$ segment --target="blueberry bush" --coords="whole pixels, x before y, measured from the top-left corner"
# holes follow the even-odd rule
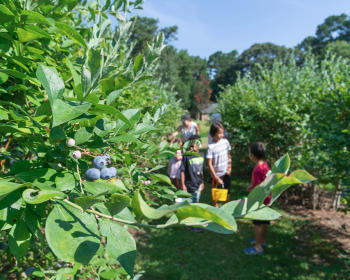
[[[350,184],[350,174],[349,170],[350,160],[350,86],[348,78],[350,74],[350,65],[348,60],[329,56],[320,62],[312,55],[308,54],[302,65],[298,65],[294,57],[290,57],[288,62],[275,62],[272,69],[261,67],[256,77],[252,77],[249,73],[243,77],[240,77],[235,85],[228,87],[222,92],[219,102],[226,128],[231,134],[231,141],[234,146],[233,153],[233,158],[247,158],[247,148],[249,142],[264,141],[267,145],[269,159],[273,161],[287,151],[293,156],[293,163],[296,168],[305,168],[317,176],[320,186],[331,184],[333,192],[337,192],[338,188],[346,190]],[[242,164],[238,162],[237,166],[233,170],[243,175]]]
[[[314,180],[312,176],[302,169],[287,175],[290,163],[288,154],[276,162],[268,179],[245,199],[231,202],[218,209],[205,204],[173,203],[176,197],[188,197],[187,193],[175,189],[163,171],[169,157],[178,147],[167,144],[163,136],[173,129],[181,111],[174,93],[153,79],[153,73],[164,45],[162,33],[148,43],[148,50],[131,60],[130,56],[133,46],[128,37],[134,21],[127,14],[141,7],[142,1],[82,1],[70,0],[62,1],[0,0],[0,128],[1,134],[0,223],[2,259],[9,264],[1,267],[2,275],[13,274],[15,279],[24,276],[51,279],[137,279],[141,275],[135,269],[136,243],[130,229],[151,228],[163,229],[178,226],[195,226],[224,234],[234,233],[237,229],[235,219],[276,219],[281,215],[261,202],[271,192],[274,200],[291,185]]]

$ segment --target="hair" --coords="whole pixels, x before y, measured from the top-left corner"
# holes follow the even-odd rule
[[[171,133],[170,132],[167,136],[167,141],[170,143],[172,143],[174,140],[173,134]]]
[[[251,144],[250,148],[250,152],[255,158],[260,159],[265,159],[266,151],[266,147],[264,143],[260,142],[255,142]]]
[[[182,121],[191,120],[191,116],[188,114],[184,114],[182,117]]]
[[[200,139],[200,136],[198,135],[191,135],[186,142],[190,142],[194,140]],[[192,142],[190,146],[191,147],[193,148],[194,147],[194,143]]]
[[[176,138],[175,140],[176,144],[177,142],[180,147],[183,145],[183,142],[181,138]]]
[[[210,130],[209,132],[212,137],[213,137],[217,134],[220,129],[224,129],[224,127],[221,122],[217,121],[219,122],[216,122],[212,123],[211,128],[210,126]]]

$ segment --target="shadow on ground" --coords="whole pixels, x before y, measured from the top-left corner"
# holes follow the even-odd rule
[[[202,280],[267,279],[350,279],[350,258],[342,253],[340,244],[328,241],[327,232],[331,235],[330,228],[320,230],[321,225],[316,225],[304,219],[292,218],[287,215],[269,227],[269,243],[264,256],[245,256],[242,250],[249,245],[249,240],[252,236],[253,232],[251,224],[247,222],[239,222],[238,226],[239,230],[237,234],[231,235],[222,235],[205,231],[200,233],[192,232],[185,228],[177,228],[158,231],[154,230],[143,232],[138,242],[138,252],[137,263],[139,268],[147,272],[141,279],[150,280],[159,280],[168,279],[185,280],[189,279],[194,280],[198,279]],[[232,191],[232,197],[238,197],[244,194],[244,182],[233,182]],[[210,203],[210,192],[208,187],[203,194],[201,202]]]

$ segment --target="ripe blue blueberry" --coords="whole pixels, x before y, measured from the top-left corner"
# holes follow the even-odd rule
[[[100,178],[100,171],[98,169],[94,168],[91,168],[87,170],[85,174],[87,179],[88,180],[92,181],[96,180]]]
[[[111,177],[115,177],[117,174],[117,169],[114,167],[110,167],[109,169],[110,171]]]
[[[110,167],[112,168],[103,168],[101,171],[101,179],[108,180],[116,176],[117,172],[116,168],[114,167]]]
[[[107,154],[103,155],[103,156],[108,164],[111,164],[111,158],[109,154]]]
[[[93,163],[95,168],[100,169],[104,168],[107,164],[107,161],[105,157],[103,156],[98,156],[94,158]]]

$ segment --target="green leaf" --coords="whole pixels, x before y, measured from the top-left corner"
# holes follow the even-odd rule
[[[134,239],[131,235],[125,228],[114,222],[105,219],[101,219],[100,222],[101,234],[107,237],[106,250],[109,256],[115,258],[123,267],[129,275],[133,276],[134,272],[134,267],[136,256],[136,244]]]
[[[247,209],[249,211],[255,210],[260,207],[263,203],[266,197],[270,194],[271,190],[285,175],[282,173],[278,173],[276,174],[272,174],[268,175],[264,181],[259,185],[254,188],[249,194],[248,196]]]
[[[21,172],[14,176],[26,182],[35,182],[39,179],[42,178],[46,180],[51,180],[54,175],[56,174],[56,170],[48,168],[36,168],[38,169],[34,169]]]
[[[120,194],[112,194],[109,200],[104,203],[107,208],[113,217],[115,215],[122,211],[125,207],[129,206],[131,202],[131,199],[127,196]]]
[[[167,175],[161,174],[149,174],[150,176],[153,180],[162,182],[167,184],[171,186],[172,186],[172,183],[170,179]]]
[[[134,211],[135,214],[140,218],[145,217],[149,219],[158,219],[177,210],[178,209],[189,205],[189,202],[187,201],[169,206],[168,205],[164,205],[161,207],[157,209],[151,208],[153,207],[148,206],[141,196],[140,192],[137,190],[134,195],[132,201],[132,207]]]
[[[66,137],[65,133],[62,127],[55,127],[50,130],[50,139],[54,141],[59,141],[65,139]]]
[[[0,4],[0,24],[2,24],[10,21],[13,20],[14,16],[14,14],[5,6],[6,5]]]
[[[55,178],[55,180],[56,188],[60,191],[67,191],[72,190],[75,188],[77,180],[73,174],[74,173],[68,172],[61,172],[63,173],[58,173]]]
[[[63,193],[58,191],[50,190],[43,190],[39,191],[34,189],[26,189],[22,194],[22,196],[25,201],[26,202],[30,204],[39,204],[57,196],[62,196],[65,194]]]
[[[83,46],[84,48],[88,48],[84,39],[75,29],[68,25],[64,23],[60,22],[56,22],[55,24],[58,29],[65,34],[65,35],[78,44]]]
[[[45,38],[50,37],[47,33],[37,29],[33,26],[26,26],[25,29],[21,28],[17,28],[17,34],[20,42],[26,42],[34,40],[41,38]]]
[[[128,133],[127,133],[119,136],[108,139],[109,142],[120,143],[118,142],[131,143],[139,143],[140,141],[135,136]]]
[[[100,238],[97,224],[94,216],[65,204],[61,203],[56,205],[50,213],[46,221],[45,232],[46,238],[49,246],[55,255],[61,260],[68,262],[75,262],[87,265],[93,257],[94,257],[100,246]]]
[[[43,86],[44,87],[49,99],[51,107],[53,108],[53,106],[56,100],[62,98],[65,88],[63,80],[61,79],[56,70],[56,69],[39,64],[36,74],[37,77]]]
[[[101,202],[102,200],[95,197],[97,196],[90,195],[87,196],[79,197],[74,200],[74,202],[80,206],[85,210],[88,209],[95,204]]]
[[[53,104],[52,108],[53,118],[53,122],[52,126],[54,127],[65,123],[80,116],[88,111],[91,105],[91,103],[87,103],[87,102],[84,103],[68,101],[64,101],[57,99]]]
[[[26,186],[25,184],[20,184],[9,182],[4,180],[0,180],[0,198],[1,198],[6,195],[18,189],[22,188]]]
[[[4,73],[0,72],[0,84],[5,83],[8,79],[8,75]]]
[[[278,160],[276,161],[271,169],[271,172],[274,173],[282,173],[287,174],[288,171],[290,166],[290,158],[288,154],[287,154],[283,156]]]
[[[91,78],[92,82],[96,81],[98,78],[101,72],[101,65],[102,61],[101,57],[100,52],[99,50],[89,49],[88,54],[88,64],[91,74]]]
[[[275,184],[272,188],[272,195],[270,204],[271,204],[285,191],[291,186],[297,184],[301,184],[302,182],[297,178],[293,176],[285,176]]]
[[[109,105],[113,103],[120,95],[122,91],[120,90],[115,90],[111,92],[110,92],[107,97],[106,100],[106,104]]]
[[[132,127],[135,124],[140,120],[141,116],[141,111],[138,109],[129,109],[122,112],[122,113],[130,122]]]
[[[31,10],[24,10],[21,14],[21,16],[27,24],[28,23],[36,23],[45,24],[49,26],[51,25],[49,21],[46,18],[46,17],[39,13]]]
[[[74,138],[76,142],[76,145],[79,145],[86,142],[91,138],[92,134],[89,130],[89,128],[83,127],[82,127],[75,133]]]
[[[125,190],[125,186],[124,188],[119,184],[117,178],[116,180],[112,180],[107,182],[102,180],[98,180],[94,182],[87,182],[87,181],[83,183],[84,187],[85,190],[90,193],[94,195],[97,195],[102,193],[106,193],[113,194],[111,193],[121,192]]]
[[[26,226],[24,221],[20,218],[14,225],[11,229],[10,233],[9,234],[8,240],[10,252],[18,259],[26,254],[30,246],[31,234]]]
[[[275,220],[281,217],[281,214],[274,210],[268,207],[264,207],[259,209],[258,210],[247,213],[243,218],[245,219],[252,220]]]
[[[142,68],[144,64],[144,56],[143,54],[139,54],[138,57],[137,55],[134,61],[134,68],[133,70],[135,77],[137,74]]]
[[[304,170],[295,170],[297,171],[293,171],[290,175],[290,177],[293,177],[297,179],[302,183],[304,184],[309,183],[316,180],[317,179],[306,171]]]
[[[193,197],[191,194],[185,191],[181,190],[178,191],[174,194],[179,197],[182,197],[189,198]]]
[[[237,230],[237,226],[234,218],[223,210],[209,205],[198,203],[194,203],[189,206],[183,207],[176,210],[176,215],[179,221],[185,220],[185,219],[194,217],[195,218],[199,218],[210,221],[224,227],[229,230],[235,231]]]
[[[82,68],[81,74],[81,78],[83,94],[84,97],[87,96],[88,90],[90,89],[91,85],[91,73],[84,65]]]

